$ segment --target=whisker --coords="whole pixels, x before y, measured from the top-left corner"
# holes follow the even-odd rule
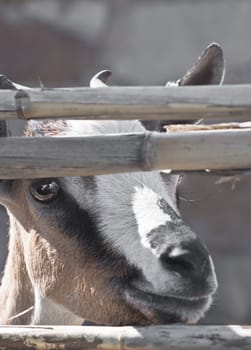
[[[7,319],[9,320],[6,321],[11,321],[20,317],[30,312],[34,309],[34,306],[29,307],[28,309],[24,310],[21,312]]]

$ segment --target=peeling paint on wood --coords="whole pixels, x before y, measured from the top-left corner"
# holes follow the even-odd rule
[[[36,327],[0,327],[0,349],[30,349],[34,350],[41,349],[47,350],[52,349],[58,349],[75,350],[82,349],[93,350],[97,349],[102,350],[203,350],[250,350],[251,346],[251,328],[246,328],[239,326],[192,326],[174,325],[172,326],[132,327],[97,327],[93,326],[79,327],[72,326]]]

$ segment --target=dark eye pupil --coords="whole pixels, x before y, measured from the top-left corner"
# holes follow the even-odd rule
[[[46,181],[48,182],[43,181],[41,182],[36,182],[31,185],[30,191],[33,197],[37,200],[43,202],[48,202],[55,198],[58,194],[59,190],[59,186],[57,182],[53,181]]]

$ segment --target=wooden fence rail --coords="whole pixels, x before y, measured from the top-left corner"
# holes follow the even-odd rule
[[[250,350],[251,346],[251,328],[238,326],[188,326],[174,325],[172,326],[132,327],[99,327],[87,326],[83,327],[67,326],[21,327],[0,327],[0,350],[29,349],[36,350],[41,349],[92,350],[98,349],[101,350],[207,350],[211,349],[216,350]]]
[[[230,130],[198,131],[192,132],[163,134],[153,133],[142,133],[115,135],[76,137],[8,137],[0,138],[0,178],[28,178],[58,176],[84,176],[117,173],[132,171],[146,171],[159,169],[170,169],[186,171],[206,169],[216,170],[237,169],[251,169],[251,129],[243,130]]]
[[[151,120],[155,119],[174,120],[178,120],[208,118],[226,118],[230,120],[242,117],[246,118],[251,117],[251,85],[227,85],[222,87],[217,86],[171,87],[118,87],[91,89],[87,88],[57,89],[45,90],[37,89],[13,91],[11,90],[1,90],[0,95],[0,120],[7,119],[53,118],[82,119],[138,119]]]

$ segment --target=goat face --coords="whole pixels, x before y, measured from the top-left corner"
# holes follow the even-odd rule
[[[28,276],[35,305],[34,323],[59,323],[57,314],[65,318],[61,323],[73,323],[87,319],[98,323],[114,325],[137,324],[141,325],[177,322],[197,322],[209,307],[217,286],[213,263],[206,248],[199,239],[183,221],[177,208],[175,200],[178,177],[170,175],[167,182],[159,172],[121,174],[92,177],[75,177],[6,181],[1,182],[1,198],[10,215],[10,234],[14,231],[22,243],[20,253],[24,255],[25,269]],[[64,135],[143,131],[145,130],[140,122],[78,122],[71,121],[63,123]],[[221,50],[217,45],[210,46],[189,73],[181,81],[191,83],[203,75],[203,69],[208,78],[207,83],[214,82],[217,75],[220,81],[223,71],[218,69],[222,62]],[[28,128],[31,134],[45,133],[53,128],[47,128],[48,122],[31,122]],[[207,74],[210,66],[213,75]],[[57,130],[58,123],[53,123]]]
[[[183,222],[167,191],[160,174],[155,172],[147,174],[142,173],[101,176],[94,178],[73,178],[41,179],[13,181],[11,187],[13,201],[8,207],[18,226],[24,249],[26,266],[35,294],[35,302],[40,303],[45,298],[65,307],[76,315],[100,323],[111,324],[148,323],[164,323],[177,321],[192,322],[197,321],[210,305],[212,295],[216,289],[216,279],[212,263],[207,250],[196,236]],[[38,319],[41,324],[40,314]]]

